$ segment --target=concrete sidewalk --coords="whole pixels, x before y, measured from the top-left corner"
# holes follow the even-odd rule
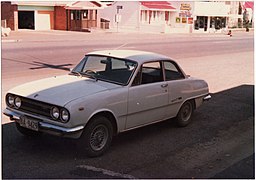
[[[90,33],[86,32],[68,31],[63,31],[55,30],[45,31],[23,30],[18,31],[12,31],[8,37],[2,37],[1,42],[3,43],[14,42],[27,41],[31,42],[40,41],[44,42],[47,41],[73,41],[85,39],[89,38],[91,40],[101,39],[101,40],[105,37],[116,39],[122,38],[123,39],[133,39],[131,38],[137,39],[142,37],[148,39],[152,38],[152,39],[160,37],[173,37],[180,38],[178,37],[185,38],[190,37],[194,38],[207,37],[225,37],[229,35],[222,33],[187,33],[189,34],[179,33],[166,34],[160,33],[147,33],[130,31],[124,32],[107,31],[101,30],[95,31]],[[253,30],[250,30],[250,32],[245,32],[245,30],[237,29],[232,30],[232,35],[241,37],[255,34]]]

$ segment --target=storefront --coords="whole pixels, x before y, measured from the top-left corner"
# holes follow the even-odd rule
[[[194,19],[196,19],[194,23],[194,30],[198,30],[209,31],[209,29],[213,31],[217,31],[227,27],[227,18],[225,17],[214,17],[202,16],[198,16]],[[210,21],[209,27],[208,25],[208,21]]]
[[[194,25],[193,32],[213,32],[213,33],[217,32],[221,32],[227,29],[227,23],[229,16],[230,6],[228,5],[224,2],[194,2],[194,10],[193,14],[194,18]]]
[[[77,31],[90,31],[91,28],[99,27],[99,23],[98,10],[103,8],[101,6],[101,5],[95,2],[88,2],[78,1],[75,3],[69,4],[64,8],[67,10],[68,16],[68,20],[67,25],[68,30]]]

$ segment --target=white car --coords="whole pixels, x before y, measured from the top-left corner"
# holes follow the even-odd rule
[[[121,50],[107,50],[88,53],[74,69],[67,75],[49,78],[28,83],[17,87],[9,91],[6,96],[6,102],[7,106],[3,113],[16,123],[17,129],[23,134],[29,136],[36,136],[42,133],[47,133],[60,136],[75,138],[79,138],[78,142],[80,142],[88,156],[92,157],[102,155],[110,146],[113,135],[129,130],[175,117],[179,126],[185,126],[189,124],[193,111],[201,105],[206,100],[210,99],[208,84],[203,80],[193,78],[185,74],[181,68],[177,63],[166,56],[154,53],[141,51]]]

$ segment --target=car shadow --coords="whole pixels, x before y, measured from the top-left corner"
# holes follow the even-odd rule
[[[48,176],[44,174],[44,170],[37,171],[33,174],[29,175],[25,173],[21,177],[20,173],[40,164],[44,164],[45,171],[52,166],[53,162],[63,166],[67,166],[72,163],[75,166],[82,163],[109,168],[122,167],[124,172],[129,172],[135,169],[138,164],[156,160],[160,156],[167,156],[177,151],[191,145],[207,142],[218,136],[218,132],[238,123],[247,120],[252,117],[251,121],[254,121],[254,85],[242,85],[237,87],[213,94],[211,100],[205,103],[198,109],[194,113],[191,124],[183,128],[178,128],[173,119],[122,133],[114,137],[109,151],[101,157],[95,158],[87,158],[83,150],[75,140],[62,138],[48,135],[43,135],[37,138],[29,138],[22,135],[16,130],[15,123],[2,124],[2,170],[3,178],[47,178]],[[62,177],[52,175],[51,178],[60,178]],[[18,166],[20,171],[16,171]],[[25,163],[25,167],[23,162],[31,162]]]

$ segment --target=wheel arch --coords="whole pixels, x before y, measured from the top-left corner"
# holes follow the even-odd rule
[[[112,112],[107,110],[103,110],[101,111],[95,112],[89,119],[87,123],[86,124],[85,128],[86,128],[88,124],[92,122],[95,117],[101,116],[105,117],[111,122],[113,129],[113,133],[115,136],[118,132],[118,128],[116,118]]]
[[[193,109],[194,111],[196,108],[196,104],[195,99],[197,98],[192,97],[194,98],[187,99],[180,104],[180,105],[178,113],[183,105],[184,104],[189,101],[192,103]]]

